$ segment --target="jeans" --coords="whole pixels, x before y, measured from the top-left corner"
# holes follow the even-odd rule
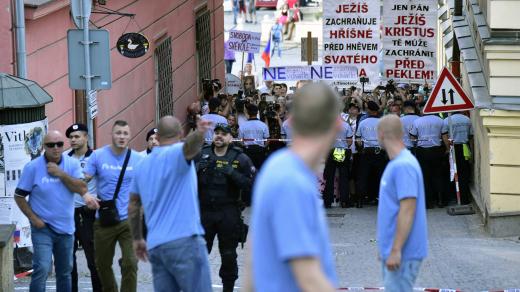
[[[232,73],[233,63],[236,61],[234,60],[225,60],[226,72],[228,74]]]
[[[72,253],[73,249],[73,235],[57,233],[47,226],[46,227],[39,229],[31,226],[32,245],[34,250],[33,259],[33,272],[31,277],[30,292],[42,292],[46,290],[46,282],[48,275],[51,270],[52,257],[54,256],[55,269],[56,275],[56,292],[67,292],[71,291]]]
[[[136,292],[137,286],[137,260],[133,248],[133,240],[131,236],[130,226],[126,220],[122,221],[116,225],[105,227],[100,225],[99,220],[94,223],[94,237],[95,259],[98,274],[104,292],[117,292],[118,288],[112,267],[116,242],[118,242],[122,252],[121,269],[122,278],[121,281],[121,292]]]
[[[394,292],[409,292],[413,291],[413,287],[419,271],[422,260],[402,260],[399,269],[394,271],[389,271],[386,266],[384,261],[382,265],[383,275],[383,279],[385,291]]]
[[[175,240],[161,245],[149,250],[149,259],[152,265],[154,292],[174,292],[178,291],[189,292],[212,292],[212,287],[206,245],[205,240],[200,236],[193,236]]]

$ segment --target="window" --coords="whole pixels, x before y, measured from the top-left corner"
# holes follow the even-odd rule
[[[173,86],[172,75],[172,57],[171,38],[167,38],[159,44],[155,50],[156,83],[156,120],[166,115],[173,115],[174,111]]]
[[[207,10],[197,15],[196,22],[196,44],[198,67],[198,76],[199,78],[198,82],[199,85],[202,79],[211,79],[211,42],[210,19],[210,14]]]

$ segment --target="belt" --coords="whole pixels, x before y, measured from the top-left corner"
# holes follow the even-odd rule
[[[375,155],[379,154],[384,151],[384,150],[379,147],[365,147],[367,148],[363,148],[363,154],[377,154]]]

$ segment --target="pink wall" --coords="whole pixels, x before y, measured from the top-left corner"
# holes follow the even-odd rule
[[[14,73],[13,62],[14,62],[13,57],[12,19],[11,2],[10,0],[0,0],[0,72],[12,74]]]
[[[224,18],[222,0],[156,0],[152,2],[147,0],[110,0],[105,7],[127,13],[136,13],[135,20],[129,23],[129,18],[124,18],[114,21],[119,16],[92,14],[91,19],[97,26],[108,24],[104,28],[110,32],[112,78],[112,89],[100,91],[98,95],[99,113],[97,119],[97,147],[109,143],[111,126],[116,119],[123,119],[129,122],[134,137],[130,144],[137,150],[143,149],[146,132],[155,124],[155,75],[154,52],[156,45],[167,36],[172,38],[173,95],[175,102],[174,107],[175,113],[183,122],[186,117],[186,107],[198,97],[197,61],[195,57],[195,15],[197,9],[206,4],[211,13],[212,31],[212,73],[215,78],[224,78],[224,69],[222,45],[223,41]],[[70,17],[68,6],[36,19],[26,21],[26,26],[28,61],[28,78],[36,81],[46,89],[54,98],[54,102],[48,105],[46,109],[51,128],[64,130],[75,120],[74,103],[74,92],[68,86],[68,67],[66,33],[68,29],[75,28]],[[151,47],[147,54],[140,58],[132,59],[121,56],[114,47],[121,33],[140,31],[150,40]],[[4,10],[0,10],[0,32],[3,38],[10,29],[10,21],[4,21],[11,15]],[[5,54],[0,54],[0,71],[7,71],[12,60]],[[10,0],[0,0],[1,6],[5,3],[9,4]],[[30,10],[26,7],[26,15],[32,15]],[[0,49],[3,53],[5,44],[0,44]]]

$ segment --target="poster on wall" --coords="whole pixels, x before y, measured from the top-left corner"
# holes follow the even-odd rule
[[[380,29],[381,7],[379,0],[356,1],[334,0],[324,0],[323,7],[323,64],[331,64],[355,66],[358,70],[358,78],[362,77],[369,78],[369,82],[365,84],[365,88],[372,89],[380,84],[380,74],[382,63],[380,56],[381,48]]]
[[[437,29],[437,0],[384,0],[383,7],[383,38],[384,79],[399,82],[422,83],[426,81],[431,82],[436,81]]]
[[[0,224],[16,224],[16,240],[19,247],[31,246],[30,235],[30,225],[28,220],[19,209],[14,200],[14,193],[24,167],[28,162],[40,156],[43,151],[43,139],[47,131],[48,124],[47,120],[43,120],[35,122],[23,124],[9,125],[0,125],[1,145],[0,160],[4,170],[3,175],[3,183],[0,183],[0,212],[5,212],[0,218]]]

